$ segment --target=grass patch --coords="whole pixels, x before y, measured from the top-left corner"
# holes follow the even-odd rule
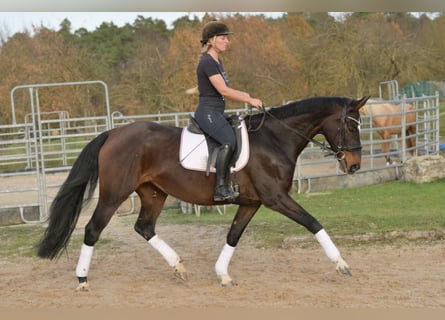
[[[41,237],[43,235],[44,229],[42,226],[34,225],[21,225],[17,226],[10,226],[0,227],[0,257],[14,257],[19,256],[30,257],[35,255],[35,250],[34,252],[33,247]]]
[[[0,258],[29,257],[33,257],[37,258],[35,246],[42,238],[46,227],[39,225],[27,225],[5,226],[0,227]],[[79,250],[83,241],[83,235],[77,235],[73,234],[68,245],[68,251],[75,250]],[[101,238],[97,245],[98,248],[103,248],[108,246],[112,246],[114,240],[106,238]]]
[[[422,184],[417,184],[397,181],[383,184],[356,188],[338,189],[321,194],[293,194],[294,199],[317,219],[331,235],[346,235],[374,233],[379,234],[394,231],[420,231],[445,230],[445,199],[443,195],[445,188],[445,180]],[[246,231],[258,241],[261,246],[275,246],[280,244],[285,237],[311,234],[305,228],[274,211],[261,207],[250,223]],[[163,213],[158,222],[162,224],[186,224],[225,225],[229,226],[237,206],[229,206],[226,215],[220,215],[214,212],[202,212],[200,217],[180,214],[173,211]]]

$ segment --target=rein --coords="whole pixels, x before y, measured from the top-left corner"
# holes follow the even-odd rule
[[[250,132],[255,132],[259,130],[263,125],[267,114],[271,115],[264,107],[260,109],[262,112],[262,117],[260,122],[258,126],[254,129],[252,129],[251,124],[251,117],[250,118],[249,116],[249,121],[247,127],[247,131]],[[252,114],[251,113],[252,108],[250,107],[249,111],[249,115],[251,116]]]

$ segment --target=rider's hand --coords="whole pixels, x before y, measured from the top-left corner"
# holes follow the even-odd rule
[[[264,109],[263,108],[263,104],[261,100],[260,99],[252,98],[251,98],[249,102],[250,105],[260,110]]]

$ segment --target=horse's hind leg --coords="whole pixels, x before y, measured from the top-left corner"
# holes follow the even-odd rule
[[[89,287],[87,280],[95,243],[99,240],[99,236],[108,223],[121,202],[112,204],[106,204],[100,198],[92,217],[85,228],[85,232],[84,241],[82,245],[80,255],[76,269],[76,274],[79,281],[79,285],[76,290],[79,291],[87,291]]]
[[[150,245],[162,255],[167,262],[174,270],[175,275],[182,280],[186,280],[186,271],[178,254],[163,240],[156,234],[155,229],[156,222],[160,214],[167,196],[168,195],[155,186],[150,184],[145,184],[136,190],[141,200],[141,209],[136,223],[134,227],[135,231],[140,234],[143,238],[147,240]]]

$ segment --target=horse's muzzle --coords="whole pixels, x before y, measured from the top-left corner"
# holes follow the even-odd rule
[[[352,174],[353,174],[360,169],[360,165],[359,164],[356,164],[352,165],[349,169],[349,173]]]

